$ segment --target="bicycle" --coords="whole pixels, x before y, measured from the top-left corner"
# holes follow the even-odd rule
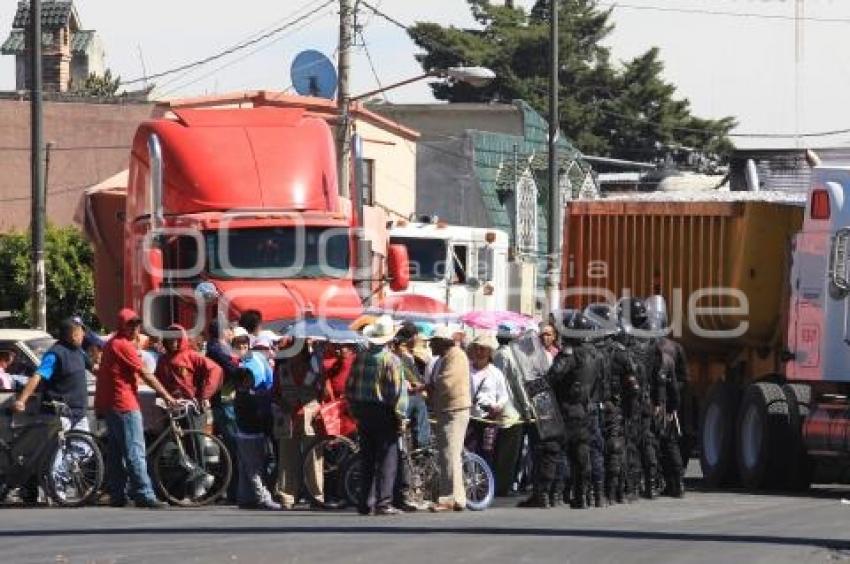
[[[400,450],[407,453],[406,462],[410,476],[409,500],[418,506],[430,501],[437,501],[439,490],[440,476],[438,460],[438,452],[434,438],[427,447],[410,450],[411,437],[407,426],[400,439]],[[463,449],[463,474],[467,500],[466,508],[473,511],[482,511],[492,504],[495,494],[495,481],[492,471],[486,461],[477,454]],[[343,489],[349,503],[355,505],[359,503],[362,471],[362,457],[356,452],[348,459],[343,475]]]
[[[88,432],[64,428],[62,418],[71,416],[70,408],[64,403],[57,401],[41,404],[53,412],[51,418],[37,417],[31,422],[16,426],[13,414],[6,438],[0,438],[0,497],[4,497],[11,489],[25,487],[34,480],[44,489],[49,499],[60,506],[75,507],[84,505],[91,501],[100,489],[104,475],[103,457],[94,437]]]
[[[154,486],[160,496],[173,505],[185,507],[205,506],[215,502],[225,494],[232,477],[232,458],[225,445],[218,437],[196,429],[185,429],[178,423],[193,414],[201,414],[196,401],[180,399],[174,407],[168,407],[159,398],[156,404],[166,410],[168,421],[166,427],[148,447],[146,453]]]
[[[304,479],[304,494],[315,507],[341,509],[347,507],[350,502],[344,488],[344,473],[351,459],[357,456],[360,448],[356,438],[339,435],[320,438],[312,444],[305,453],[302,465],[302,476],[310,476],[310,465],[314,455],[320,460],[323,468],[323,483],[315,484],[310,480]]]

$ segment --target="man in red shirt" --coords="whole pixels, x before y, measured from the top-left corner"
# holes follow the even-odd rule
[[[158,359],[155,374],[166,390],[175,398],[198,401],[199,408],[205,408],[221,387],[223,376],[222,368],[213,361],[202,355],[192,348],[185,330],[182,326],[176,324],[169,327],[168,331],[181,336],[177,338],[171,337],[163,339],[163,345],[166,352]]]
[[[107,473],[109,478],[107,486],[110,497],[110,506],[121,507],[126,505],[128,492],[137,507],[150,508],[161,508],[167,505],[157,500],[147,471],[142,417],[138,396],[138,381],[139,377],[169,403],[173,404],[174,400],[153,375],[145,372],[139,351],[135,344],[140,335],[141,320],[133,310],[124,308],[119,313],[119,327],[114,337],[106,344],[97,377],[95,399],[95,409],[98,415],[105,418],[108,432]],[[126,486],[129,478],[129,492]]]

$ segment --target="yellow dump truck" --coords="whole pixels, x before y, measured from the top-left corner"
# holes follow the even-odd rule
[[[843,271],[850,248],[850,235],[840,237],[850,218],[844,210],[845,186],[850,187],[850,170],[816,169],[816,184],[809,194],[712,192],[708,195],[659,193],[570,203],[565,214],[562,289],[565,307],[578,307],[623,296],[664,296],[668,306],[671,336],[684,345],[691,373],[684,427],[693,431],[705,479],[715,485],[738,483],[750,488],[806,488],[813,478],[834,479],[850,452],[850,420],[847,405],[850,364],[839,366],[850,349],[850,324],[839,317],[849,311],[846,294],[835,289],[850,278]]]

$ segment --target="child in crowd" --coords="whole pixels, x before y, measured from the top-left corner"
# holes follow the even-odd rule
[[[237,493],[237,501],[240,508],[253,509],[280,510],[282,506],[274,501],[264,482],[264,469],[266,458],[267,437],[269,433],[272,419],[271,412],[271,397],[268,391],[258,388],[255,384],[255,376],[249,368],[240,369],[236,382],[236,391],[234,401],[234,406],[238,431],[236,435],[239,467],[239,485]]]

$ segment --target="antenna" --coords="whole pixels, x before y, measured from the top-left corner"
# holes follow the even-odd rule
[[[313,50],[306,50],[301,52],[295,57],[290,70],[291,81],[297,93],[301,95],[319,97],[334,100],[338,82],[336,70],[330,59],[319,51]]]

